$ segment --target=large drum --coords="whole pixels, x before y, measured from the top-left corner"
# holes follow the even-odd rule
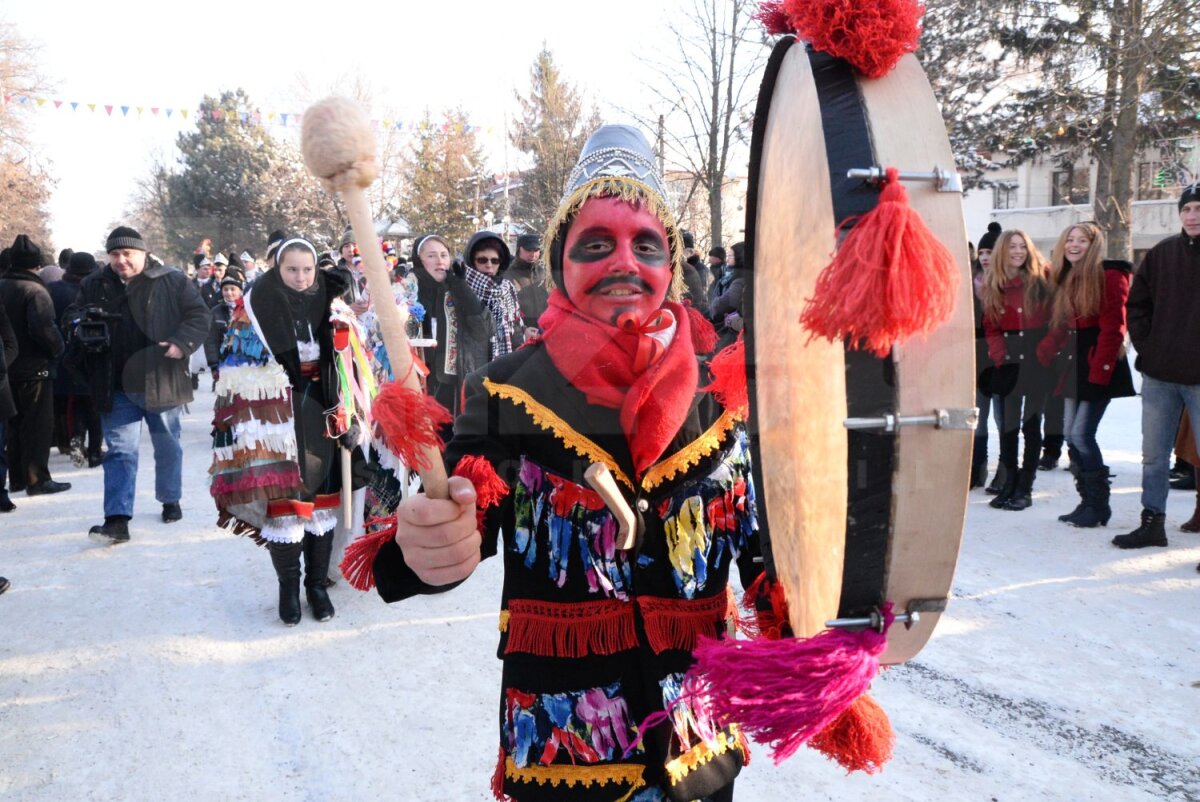
[[[891,628],[882,663],[897,664],[914,656],[928,640],[948,597],[964,524],[974,417],[973,325],[968,247],[953,159],[937,103],[916,57],[906,55],[888,75],[875,81],[857,76],[845,61],[807,50],[792,37],[783,38],[772,53],[759,97],[751,153],[746,253],[751,275],[747,305],[747,364],[759,510],[768,572],[785,586],[793,631],[800,637],[816,634],[832,619],[869,618],[890,601],[902,620]],[[954,315],[930,335],[897,343],[886,358],[813,339],[797,321],[834,249],[836,226],[874,208],[879,186],[847,172],[889,166],[908,172],[940,173],[940,179],[906,182],[911,205],[959,262],[961,275]]]

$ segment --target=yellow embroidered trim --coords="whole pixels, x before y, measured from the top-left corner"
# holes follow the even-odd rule
[[[646,785],[642,775],[645,767],[634,764],[612,764],[591,766],[569,765],[533,766],[523,768],[517,767],[511,757],[507,757],[505,763],[505,775],[508,779],[525,783],[549,784],[553,787],[563,784],[568,787],[581,786],[602,786],[616,783],[633,785],[629,793],[622,799],[628,799],[633,793]]]
[[[745,760],[745,746],[740,731],[732,724],[727,731],[718,734],[715,746],[706,741],[702,741],[683,754],[667,763],[665,769],[669,775],[673,784],[677,784],[698,767],[707,763],[716,757],[733,749],[741,751]]]
[[[500,632],[507,632],[510,618],[511,615],[509,610],[502,610],[499,614],[498,628]]]
[[[725,437],[741,418],[733,412],[727,409],[701,436],[670,457],[651,467],[642,480],[642,489],[652,490],[662,483],[698,464],[700,460],[719,448]]]
[[[483,384],[489,395],[505,399],[523,405],[535,424],[553,433],[563,444],[577,453],[593,461],[604,463],[616,478],[630,488],[634,487],[632,482],[616,463],[614,458],[589,439],[577,432],[553,412],[541,404],[525,391],[511,385],[494,383],[485,378]]]

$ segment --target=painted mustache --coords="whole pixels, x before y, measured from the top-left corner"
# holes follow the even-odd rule
[[[616,285],[631,285],[646,293],[652,293],[653,289],[646,281],[639,276],[630,274],[631,275],[611,276],[603,278],[587,290],[588,294],[593,294],[601,292],[610,287]]]

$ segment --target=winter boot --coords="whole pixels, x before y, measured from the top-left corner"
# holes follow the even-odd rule
[[[1070,512],[1059,516],[1057,519],[1063,522],[1070,523],[1086,509],[1087,505],[1087,499],[1085,495],[1084,487],[1080,471],[1072,465],[1068,466],[1074,478],[1075,488],[1080,500],[1076,507]],[[1107,478],[1107,472],[1105,474]]]
[[[1141,525],[1132,532],[1114,537],[1112,543],[1122,549],[1129,549],[1153,546],[1166,547],[1168,543],[1165,533],[1165,514],[1155,513],[1147,509],[1143,509],[1141,515]]]
[[[1200,532],[1200,490],[1197,490],[1196,508],[1190,520],[1181,525],[1180,529],[1185,532],[1195,533]]]
[[[313,616],[319,622],[329,621],[334,615],[335,610],[329,597],[325,581],[328,576],[333,543],[333,530],[319,536],[307,532],[304,537],[305,575],[306,596]]]
[[[970,475],[969,490],[973,490],[980,487],[984,487],[986,483],[987,467],[985,459],[977,461],[973,461]]]
[[[1010,511],[1021,511],[1031,506],[1032,502],[1031,493],[1037,468],[1023,468],[1017,472],[1015,487],[1011,495],[1001,508]]]
[[[0,489],[0,513],[5,513],[14,511],[16,509],[16,505],[11,500],[6,490]]]
[[[1196,469],[1192,468],[1193,469],[1182,472],[1178,477],[1169,480],[1169,487],[1173,490],[1197,490],[1196,475]]]
[[[300,563],[304,543],[287,543],[269,542],[268,546],[279,583],[279,617],[287,626],[294,626],[301,621],[301,607],[299,593],[301,568]]]
[[[1006,466],[1002,465],[998,468],[997,475],[1003,472],[1005,476],[1005,481],[995,497],[989,504],[992,508],[1000,509],[1004,507],[1012,497],[1016,489],[1017,479],[1020,472],[1009,468]]]
[[[997,495],[1001,493],[1006,485],[1006,479],[1008,470],[1006,466],[1002,463],[997,466],[997,470],[990,484],[986,487],[985,492],[990,495]]]
[[[1079,478],[1082,486],[1082,494],[1084,501],[1083,509],[1077,514],[1065,520],[1070,525],[1083,528],[1093,528],[1097,526],[1106,526],[1111,516],[1111,509],[1109,505],[1110,489],[1108,478],[1108,472],[1106,468],[1100,470],[1081,473]]]
[[[1047,449],[1041,457],[1037,465],[1037,470],[1044,471],[1054,470],[1057,466],[1061,455],[1061,451],[1054,451]]]
[[[88,536],[91,541],[107,545],[112,545],[129,541],[130,537],[128,529],[129,516],[113,515],[115,516],[106,516],[104,524],[91,527]]]

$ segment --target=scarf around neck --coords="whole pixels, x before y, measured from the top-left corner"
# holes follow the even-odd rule
[[[549,295],[548,308],[538,322],[544,331],[543,340],[551,361],[572,386],[584,393],[588,403],[618,409],[621,424],[639,477],[660,458],[687,418],[697,389],[699,373],[688,313],[681,305],[667,301],[654,319],[643,325],[625,320],[620,328],[582,314],[559,288]],[[662,343],[675,327],[668,343]]]

